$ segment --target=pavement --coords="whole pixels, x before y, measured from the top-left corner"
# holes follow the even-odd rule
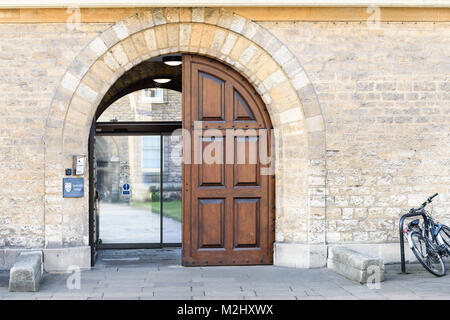
[[[160,215],[144,208],[139,208],[119,203],[105,203],[100,204],[99,231],[99,235],[103,243],[160,243]],[[181,243],[181,223],[169,217],[163,216],[163,242],[168,243]]]
[[[382,299],[397,300],[450,299],[450,276],[438,278],[425,271],[419,264],[407,264],[407,274],[400,274],[400,264],[386,265],[385,280],[378,289],[355,283],[325,268],[317,269],[300,269],[272,266],[189,267],[180,266],[181,252],[179,248],[146,250],[107,250],[101,251],[95,267],[88,271],[69,274],[51,274],[45,273],[39,291],[35,293],[9,293],[7,287],[9,275],[7,271],[0,272],[0,299],[7,300],[26,299],[89,300],[94,299],[147,300],[268,300],[378,300]]]

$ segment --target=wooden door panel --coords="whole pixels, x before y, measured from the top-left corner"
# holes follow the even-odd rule
[[[259,205],[260,198],[236,198],[234,201],[234,244],[233,248],[254,248],[259,247],[260,234],[259,227],[260,210]]]
[[[224,152],[225,147],[223,137],[200,137],[201,143],[201,148],[198,149],[201,153],[200,160],[201,158],[202,162],[199,166],[199,186],[203,187],[208,186],[225,186],[225,175]]]
[[[192,134],[185,136],[193,147],[188,151],[196,162],[183,164],[183,255],[182,262],[184,266],[272,264],[274,231],[274,184],[272,175],[262,174],[262,170],[267,164],[261,163],[259,157],[270,153],[270,137],[262,135],[259,130],[272,128],[264,103],[244,78],[228,67],[211,59],[195,56],[183,55],[183,127]],[[269,147],[265,151],[261,142],[265,142]]]
[[[221,121],[225,120],[225,83],[223,80],[216,77],[210,74],[203,72],[199,72],[198,75],[198,112],[200,121]]]
[[[237,90],[233,90],[233,105],[234,115],[233,120],[236,121],[249,121],[253,122],[255,121],[255,117],[248,104],[245,99],[241,96]]]
[[[233,176],[235,181],[234,186],[258,186],[259,184],[260,168],[258,162],[259,156],[258,143],[259,145],[258,137],[248,136],[235,137],[234,144],[234,172]]]
[[[224,231],[225,223],[224,219],[225,213],[225,199],[199,199],[199,206],[198,210],[199,214],[198,227],[198,233],[199,237],[198,246],[199,249],[212,248],[224,248]]]
[[[256,92],[253,88],[250,92],[247,86],[248,83],[241,81],[235,81],[229,93],[231,102],[234,106],[229,108],[232,110],[234,114],[230,118],[236,128],[265,128],[266,124],[270,126],[270,119],[265,117],[266,112],[265,107],[259,97],[260,96],[255,97]]]

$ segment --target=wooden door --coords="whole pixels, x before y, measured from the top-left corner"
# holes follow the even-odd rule
[[[234,70],[214,60],[199,56],[183,55],[183,128],[190,134],[184,135],[183,196],[183,253],[182,262],[184,266],[273,264],[274,219],[274,176],[265,172],[269,164],[265,160],[271,153],[271,123],[264,103],[248,82]]]

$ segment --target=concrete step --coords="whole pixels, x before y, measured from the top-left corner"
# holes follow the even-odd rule
[[[330,246],[328,249],[328,254],[327,267],[337,273],[342,275],[351,280],[356,281],[362,284],[367,283],[375,283],[384,281],[384,264],[382,259],[372,257],[344,247],[334,247]]]
[[[9,288],[9,292],[34,292],[38,291],[40,282],[42,278],[43,272],[43,255],[42,251],[29,251],[27,252],[22,252],[13,266],[10,271]]]

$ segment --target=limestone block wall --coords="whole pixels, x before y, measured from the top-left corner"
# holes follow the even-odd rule
[[[116,119],[120,121],[182,121],[182,96],[180,92],[171,90],[163,89],[164,102],[162,103],[149,102],[143,99],[141,90],[129,94],[119,99],[110,105],[102,114],[97,121],[106,122]]]
[[[58,85],[68,66],[84,46],[109,25],[101,24],[80,24],[80,30],[70,31],[64,22],[59,24],[0,24],[0,178],[5,187],[0,189],[0,247],[42,247],[45,243],[44,231],[50,218],[45,218],[45,206],[44,195],[45,191],[44,166],[45,159],[44,144],[45,122],[48,115],[50,105]],[[67,223],[80,225],[79,230],[88,227],[79,219]],[[54,186],[61,196],[61,185]]]
[[[179,92],[171,90],[164,90],[164,103],[157,103],[153,104],[152,111],[152,118],[155,121],[182,121],[182,96]]]
[[[382,22],[378,29],[369,29],[364,22],[327,22],[313,23],[278,22],[261,24],[287,45],[298,58],[314,85],[326,124],[326,160],[327,178],[326,243],[382,243],[398,241],[398,223],[400,216],[412,207],[417,207],[430,195],[436,192],[440,194],[431,207],[433,215],[440,221],[450,224],[450,23],[402,23]],[[317,181],[320,186],[324,181]]]
[[[142,58],[175,51],[179,48],[215,57],[241,71],[263,97],[278,133],[276,180],[276,243],[318,244],[333,243],[386,243],[398,241],[397,222],[402,212],[421,203],[428,194],[440,192],[432,211],[442,222],[450,222],[450,78],[450,25],[446,22],[426,22],[382,23],[379,29],[369,29],[361,22],[251,22],[225,11],[175,9],[168,13],[158,11],[140,16],[138,20],[149,17],[148,32],[128,22],[115,25],[111,23],[81,23],[78,29],[72,30],[62,23],[0,24],[0,176],[6,187],[0,189],[0,246],[17,248],[76,246],[88,244],[88,204],[86,199],[66,201],[61,197],[61,179],[65,166],[69,165],[71,152],[82,153],[87,150],[86,133],[93,106],[110,83]],[[170,44],[163,37],[175,32]]]

